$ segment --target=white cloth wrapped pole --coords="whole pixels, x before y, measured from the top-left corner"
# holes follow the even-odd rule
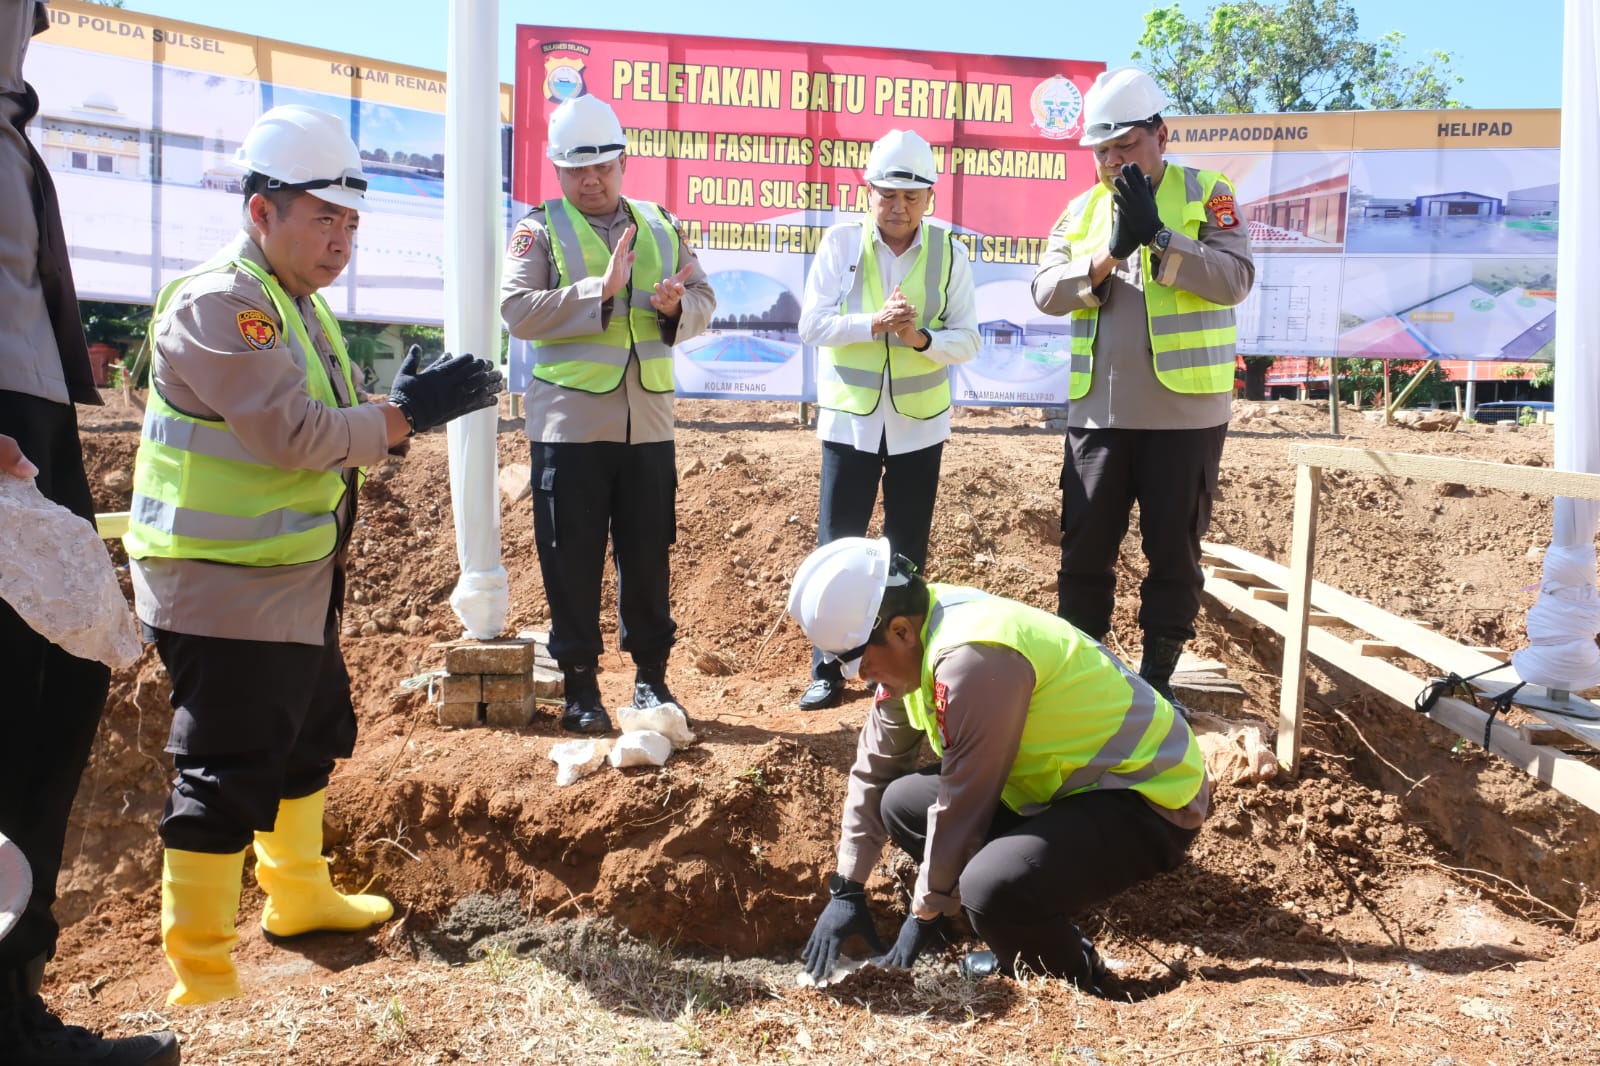
[[[1594,406],[1600,389],[1600,302],[1592,297],[1600,286],[1600,205],[1588,192],[1600,166],[1600,23],[1593,0],[1565,0],[1561,129],[1558,282],[1561,292],[1556,309],[1555,466],[1563,471],[1600,472],[1600,423]],[[1600,650],[1593,641],[1600,630],[1600,599],[1596,593],[1595,531],[1600,517],[1600,501],[1556,498],[1551,545],[1546,554],[1539,597],[1526,618],[1529,646],[1512,655],[1516,672],[1523,680],[1568,692],[1600,684]]]
[[[445,248],[445,342],[450,351],[498,359],[500,332],[497,304],[499,254],[503,224],[497,43],[498,0],[452,0],[449,10],[449,48],[446,109]],[[448,427],[449,473],[460,577],[449,601],[469,636],[482,640],[501,636],[508,611],[508,576],[502,564],[497,480],[497,408],[489,408],[453,421]]]

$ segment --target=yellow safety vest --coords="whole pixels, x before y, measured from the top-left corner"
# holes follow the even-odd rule
[[[1181,809],[1199,793],[1205,774],[1203,756],[1194,735],[1169,702],[1145,685],[1133,685],[1128,674],[1102,648],[1061,618],[1029,606],[962,587],[930,584],[930,604],[923,631],[922,687],[904,699],[910,721],[925,732],[936,755],[943,756],[942,713],[934,688],[933,665],[945,650],[964,644],[991,644],[1016,650],[1031,662],[1036,679],[1017,755],[1002,791],[1001,801],[1019,814],[1032,815],[1061,797],[1094,789],[1131,788],[1162,808]]]
[[[1237,330],[1234,309],[1184,290],[1155,283],[1149,247],[1140,248],[1146,310],[1156,378],[1168,389],[1181,394],[1208,394],[1232,391],[1236,366]],[[1161,217],[1169,229],[1196,238],[1206,217],[1206,205],[1219,185],[1229,195],[1234,190],[1221,172],[1196,170],[1169,163],[1155,196]],[[1098,182],[1068,208],[1069,226],[1064,235],[1073,259],[1086,259],[1107,246],[1112,226],[1111,192]],[[1077,399],[1089,393],[1093,370],[1093,353],[1099,307],[1080,308],[1071,312],[1069,399]]]
[[[123,539],[129,557],[195,559],[246,566],[290,565],[325,558],[337,548],[336,511],[348,488],[341,471],[289,470],[264,464],[248,451],[224,420],[202,418],[177,410],[153,386],[149,391],[141,441],[136,457],[129,528]],[[280,321],[305,359],[308,395],[330,408],[341,404],[295,304],[275,278],[253,262],[241,257],[207,264],[166,284],[157,297],[151,328],[153,336],[174,295],[193,278],[212,271],[243,270],[259,280]],[[311,296],[317,318],[335,353],[348,397],[356,397],[348,355],[336,320],[321,295]]]
[[[951,392],[948,368],[903,345],[891,345],[888,335],[869,341],[818,350],[818,406],[855,415],[871,414],[880,402],[885,366],[889,371],[891,401],[899,414],[918,419],[932,419],[951,407]],[[953,234],[949,228],[925,219],[921,224],[921,245],[912,266],[899,288],[908,301],[919,310],[918,327],[933,330],[943,327],[953,252]],[[862,222],[862,257],[854,282],[840,305],[840,314],[873,313],[886,302],[876,250],[876,224],[870,217]]]
[[[672,348],[663,341],[658,313],[650,301],[656,284],[675,271],[679,252],[679,235],[659,207],[651,202],[623,199],[637,225],[627,315],[613,315],[604,331],[574,337],[532,340],[535,359],[532,376],[551,384],[596,394],[610,392],[621,383],[631,354],[638,354],[642,386],[650,392],[673,392]],[[586,218],[564,198],[544,202],[545,221],[561,287],[588,277],[603,277],[612,254]]]

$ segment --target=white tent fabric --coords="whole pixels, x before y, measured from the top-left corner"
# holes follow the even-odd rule
[[[1600,170],[1600,24],[1594,0],[1565,0],[1561,129],[1558,282],[1561,291],[1556,310],[1555,459],[1558,470],[1600,473],[1600,420],[1595,417],[1600,388],[1600,302],[1593,297],[1600,288],[1600,205],[1588,195],[1588,184]],[[1559,497],[1555,500],[1552,540],[1544,559],[1540,593],[1525,622],[1530,646],[1513,654],[1513,665],[1523,681],[1572,692],[1600,684],[1600,651],[1594,640],[1600,629],[1600,598],[1596,592],[1595,528],[1600,520],[1600,502]]]
[[[445,256],[445,323],[447,348],[495,359],[499,351],[500,327],[497,304],[499,255],[504,200],[501,185],[498,59],[498,0],[453,0],[450,7],[446,113]],[[508,612],[508,575],[502,564],[497,479],[498,409],[489,408],[453,421],[448,427],[449,473],[460,576],[449,602],[471,638],[485,640],[501,636]]]

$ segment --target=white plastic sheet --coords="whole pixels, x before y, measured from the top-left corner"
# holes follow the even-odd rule
[[[1600,169],[1600,21],[1593,0],[1566,0],[1562,91],[1558,276],[1562,294],[1556,309],[1555,459],[1558,470],[1600,473],[1600,421],[1595,418],[1595,399],[1600,393],[1600,305],[1593,295],[1600,287],[1600,205],[1589,192]],[[1545,557],[1539,597],[1527,616],[1529,646],[1513,654],[1513,665],[1522,680],[1570,692],[1600,684],[1600,650],[1593,641],[1600,630],[1600,599],[1596,593],[1595,531],[1600,518],[1600,500],[1555,499],[1552,541]]]
[[[452,0],[449,17],[449,48],[446,110],[445,255],[445,330],[448,350],[496,359],[499,353],[498,272],[504,198],[501,185],[498,61],[498,0]],[[449,471],[460,577],[449,602],[471,638],[485,641],[502,635],[508,611],[508,576],[502,564],[497,479],[497,408],[489,408],[456,420],[448,425]]]

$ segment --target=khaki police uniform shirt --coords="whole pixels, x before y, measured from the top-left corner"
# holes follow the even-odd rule
[[[953,915],[959,908],[958,884],[962,870],[983,845],[1019,748],[1035,684],[1035,671],[1026,657],[1012,648],[987,644],[963,644],[945,650],[933,664],[934,683],[945,685],[944,744],[938,800],[929,808],[927,843],[913,896],[913,907]],[[892,780],[916,770],[926,733],[909,720],[901,700],[875,702],[859,737],[857,755],[849,776],[837,859],[839,872],[851,880],[866,883],[888,837],[880,814],[883,791]],[[1175,811],[1150,803],[1153,810],[1182,828],[1199,828],[1209,811],[1210,783],[1206,780],[1188,806]]]
[[[1137,254],[1117,265],[1097,289],[1089,286],[1090,257],[1074,260],[1062,234],[1073,219],[1065,215],[1051,234],[1032,283],[1035,305],[1049,315],[1064,315],[1083,307],[1099,307],[1092,380],[1088,394],[1068,404],[1068,424],[1075,428],[1150,429],[1200,429],[1226,424],[1231,416],[1232,391],[1184,396],[1167,388],[1156,378],[1145,305],[1141,257]],[[1157,283],[1193,293],[1215,303],[1233,307],[1246,298],[1256,277],[1246,225],[1235,213],[1233,226],[1222,226],[1210,204],[1195,239],[1174,230],[1166,254],[1154,259]],[[1101,210],[1111,210],[1109,197],[1102,201]]]
[[[173,299],[153,335],[152,385],[173,408],[200,418],[224,420],[242,444],[263,464],[294,470],[344,470],[349,486],[338,512],[339,550],[325,559],[287,566],[251,567],[202,561],[154,558],[131,561],[136,612],[143,622],[159,629],[202,636],[321,645],[334,584],[355,513],[354,468],[380,463],[388,452],[388,431],[382,407],[370,404],[333,408],[312,399],[307,390],[306,363],[258,280],[241,270],[222,270],[191,279]],[[313,346],[343,404],[350,399],[330,341],[323,331],[309,298],[295,299]],[[277,327],[274,346],[260,351],[245,341],[238,319],[246,312],[264,312]],[[241,256],[270,270],[260,249],[243,231],[224,254],[231,258]]]
[[[500,310],[512,336],[524,339],[579,337],[604,331],[614,314],[627,314],[631,289],[627,285],[609,301],[602,301],[603,277],[588,277],[561,288],[541,204],[516,225],[504,263]],[[525,394],[527,437],[537,443],[660,442],[674,439],[673,392],[654,393],[643,388],[637,356],[630,358],[622,385],[608,393],[596,394],[562,387],[532,378]],[[680,241],[679,259],[668,273],[692,263],[676,322],[662,317],[662,340],[672,346],[702,333],[710,325],[716,298],[692,248]],[[607,217],[584,215],[607,248],[613,249],[634,219],[621,201]],[[635,244],[649,237],[643,226],[635,237]],[[668,222],[676,227],[678,221],[668,213]]]
[[[35,6],[32,0],[0,0],[0,208],[5,217],[0,227],[0,391],[17,392],[64,404],[71,401],[39,274],[38,261],[40,236],[32,205],[34,201],[33,169],[22,135],[13,122],[25,112],[23,63],[34,27]]]

